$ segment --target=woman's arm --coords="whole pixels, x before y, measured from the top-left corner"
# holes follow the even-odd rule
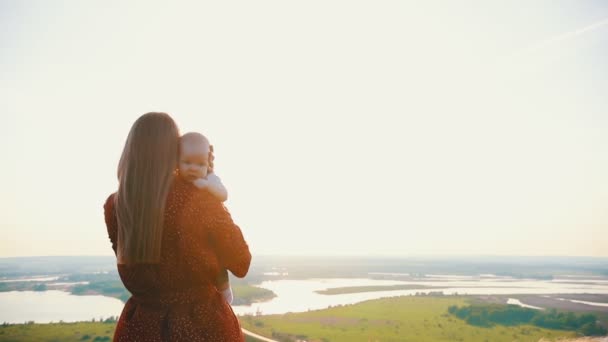
[[[251,260],[251,253],[239,227],[233,221],[229,212],[221,202],[215,200],[211,200],[206,203],[209,207],[207,221],[209,225],[209,232],[211,240],[215,248],[220,265],[226,268],[239,278],[243,278],[248,272]]]

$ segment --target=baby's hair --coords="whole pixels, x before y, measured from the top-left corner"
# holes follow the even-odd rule
[[[192,143],[199,144],[210,145],[209,140],[203,135],[197,132],[188,132],[181,136],[180,141],[182,144],[187,143]]]

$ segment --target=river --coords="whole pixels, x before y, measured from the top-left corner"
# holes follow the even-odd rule
[[[264,281],[259,286],[273,291],[278,296],[269,301],[246,306],[234,306],[233,310],[237,315],[261,313],[266,314],[276,314],[321,309],[331,306],[350,304],[377,298],[442,291],[445,295],[458,294],[564,294],[582,293],[608,294],[608,279],[591,277],[587,278],[564,278],[549,280],[519,279],[488,275],[468,277],[464,276],[436,275],[413,280],[385,280],[362,278],[342,278],[294,280],[283,279]],[[34,321],[38,323],[79,321],[119,316],[124,305],[119,299],[97,295],[76,296],[63,291],[50,290],[41,292],[23,291],[0,292],[0,322],[19,323]],[[407,285],[429,285],[435,288],[354,293],[331,295],[318,294],[314,291],[340,287],[361,286]]]

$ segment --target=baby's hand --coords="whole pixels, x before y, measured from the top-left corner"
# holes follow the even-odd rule
[[[193,183],[196,187],[200,189],[204,189],[209,187],[209,180],[208,180],[204,178],[197,178]]]
[[[212,173],[208,174],[206,178],[201,178],[197,179],[192,183],[198,188],[207,190],[221,201],[224,202],[227,200],[228,196],[227,191],[220,179],[216,174]]]
[[[207,182],[207,189],[221,201],[223,202],[227,200],[228,197],[227,190],[222,183],[220,178],[214,173],[209,173],[206,178]]]
[[[215,184],[221,184],[221,181],[219,177],[214,173],[208,173],[206,179],[208,183],[211,182],[212,182]]]

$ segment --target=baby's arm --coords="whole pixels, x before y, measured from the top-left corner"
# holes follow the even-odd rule
[[[221,179],[214,173],[209,173],[206,178],[200,178],[194,181],[194,185],[201,189],[206,189],[210,192],[222,202],[224,202],[227,200],[228,196],[227,190],[221,181]]]

